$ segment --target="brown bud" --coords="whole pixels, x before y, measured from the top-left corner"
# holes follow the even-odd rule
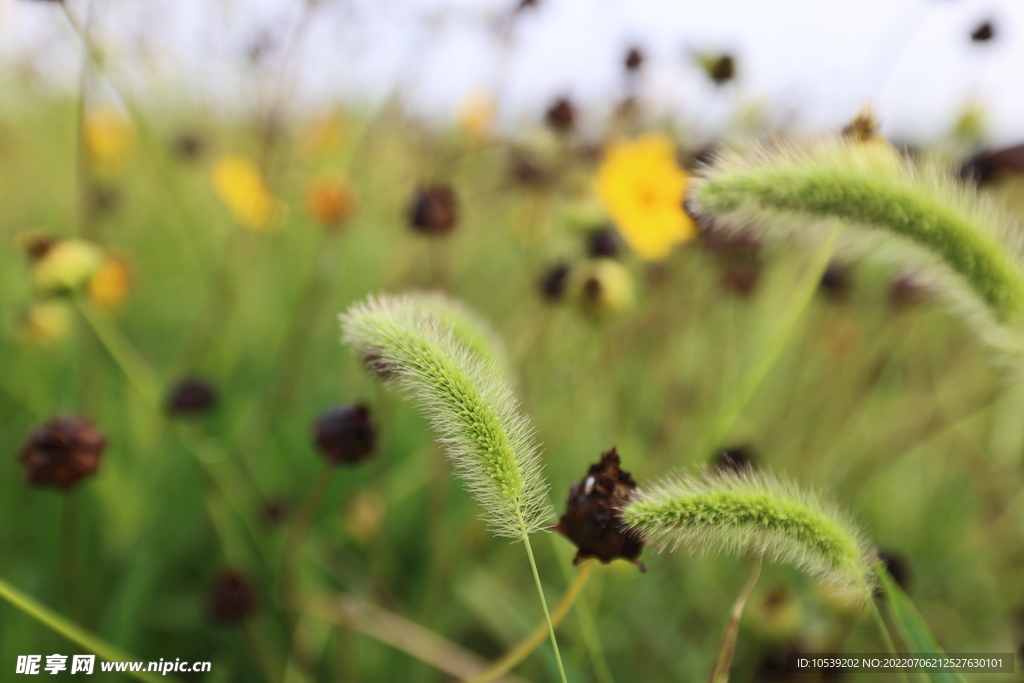
[[[835,262],[828,265],[821,278],[818,289],[830,299],[836,302],[841,302],[847,298],[852,288],[852,279],[849,266]]]
[[[574,105],[565,97],[560,97],[549,107],[545,115],[545,119],[548,126],[559,133],[566,133],[571,132],[575,125],[576,113]]]
[[[208,616],[214,623],[224,625],[237,624],[246,620],[256,611],[258,601],[255,588],[246,576],[239,572],[231,570],[224,570],[214,578],[206,595],[206,608]]]
[[[331,463],[336,465],[357,463],[371,456],[374,452],[376,444],[376,427],[370,420],[369,408],[362,404],[351,406],[336,407],[324,413],[314,422],[313,429],[314,444]]]
[[[739,473],[752,470],[757,463],[758,458],[754,450],[746,445],[737,445],[724,448],[718,451],[712,459],[711,468],[718,472],[732,472]]]
[[[72,416],[56,416],[33,431],[19,452],[19,459],[23,464],[26,481],[31,485],[69,490],[83,478],[96,472],[101,462],[107,439],[84,418]]]
[[[459,212],[456,196],[451,186],[440,184],[422,185],[418,188],[409,208],[409,221],[412,228],[419,232],[430,235],[443,235],[452,231],[457,225]]]
[[[985,21],[976,28],[971,34],[971,40],[974,42],[987,42],[993,39],[995,35],[994,24],[990,21]]]
[[[635,46],[629,49],[624,60],[624,65],[627,71],[634,72],[640,69],[643,64],[644,60],[643,54],[639,48]]]
[[[605,227],[590,231],[587,235],[587,252],[590,257],[595,258],[616,258],[620,255],[621,249],[621,244],[618,236],[615,230],[610,225]]]
[[[568,277],[570,273],[570,266],[566,263],[558,263],[547,270],[540,279],[539,288],[541,296],[547,301],[552,302],[556,302],[561,300],[565,294]]]
[[[619,557],[635,563],[640,570],[645,572],[646,568],[638,559],[642,551],[643,543],[638,533],[626,526],[621,520],[621,508],[628,500],[637,486],[630,473],[619,469],[620,458],[615,448],[603,454],[599,462],[591,465],[584,479],[571,487],[566,509],[555,529],[571,540],[578,548],[573,564],[594,557],[606,564]]]
[[[194,378],[188,378],[179,382],[169,393],[166,405],[166,409],[169,414],[182,417],[192,417],[201,415],[212,409],[216,404],[218,397],[217,391],[213,385],[205,380]]]
[[[733,57],[727,53],[722,55],[705,57],[700,60],[707,75],[716,85],[720,86],[732,80],[735,76],[735,62]]]

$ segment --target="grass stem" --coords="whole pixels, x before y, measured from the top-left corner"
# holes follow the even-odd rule
[[[527,553],[546,622],[550,639],[561,678],[562,683],[567,683],[567,679],[561,658],[554,628],[541,582],[530,540],[528,535],[524,534],[523,540]]]

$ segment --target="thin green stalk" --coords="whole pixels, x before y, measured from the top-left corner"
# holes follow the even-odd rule
[[[894,655],[898,654],[894,643],[875,600],[871,600],[871,607],[872,617],[878,629],[888,654]],[[910,683],[906,673],[900,668],[898,675],[902,683]]]
[[[548,628],[550,638],[560,675],[562,683],[567,683],[567,679],[561,658],[553,624],[550,615],[546,599],[540,579],[538,570],[529,538],[529,535],[524,534],[523,540],[529,559],[536,587],[541,603],[544,615]]]
[[[834,231],[814,253],[797,288],[797,294],[780,316],[774,333],[759,355],[736,391],[731,395],[711,428],[704,431],[705,436],[700,439],[694,452],[700,456],[718,444],[742,413],[778,359],[793,333],[802,314],[810,304],[817,289],[822,276],[831,260],[839,234],[838,229]]]
[[[98,312],[92,304],[80,296],[75,296],[75,302],[83,317],[103,344],[116,363],[122,370],[129,381],[151,406],[158,406],[160,401],[161,385],[160,379],[114,325],[110,324],[110,320]]]
[[[0,597],[25,614],[48,628],[103,659],[110,661],[140,661],[124,653],[98,636],[84,629],[77,624],[56,613],[1,579],[0,580]],[[175,676],[159,676],[144,672],[125,672],[131,676],[146,683],[156,683],[181,680]]]

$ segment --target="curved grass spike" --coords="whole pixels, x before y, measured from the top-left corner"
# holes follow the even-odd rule
[[[485,359],[492,360],[501,373],[511,382],[513,375],[512,366],[500,337],[489,323],[462,303],[439,292],[413,292],[403,295],[408,302],[424,311],[435,313],[443,322],[451,327],[453,334],[473,352]]]
[[[711,216],[715,228],[759,231],[765,238],[780,237],[816,238],[821,228],[839,224],[845,228],[839,250],[858,251],[922,271],[932,288],[969,320],[984,326],[980,333],[992,344],[1018,354],[1024,352],[1024,269],[1021,264],[1021,234],[1017,225],[983,198],[961,186],[948,169],[935,161],[913,165],[882,140],[832,139],[804,144],[774,141],[723,153],[701,179],[693,182],[689,204],[694,214]]]
[[[495,533],[524,542],[562,683],[567,681],[554,630],[529,537],[534,532],[546,526],[552,512],[542,476],[538,450],[530,428],[492,354],[481,354],[456,333],[459,326],[415,296],[380,296],[354,306],[341,316],[344,338],[365,358],[374,358],[387,372],[388,380],[406,388],[437,431],[458,474],[466,481]]]
[[[669,480],[640,493],[625,506],[622,512],[623,521],[641,531],[649,542],[677,547],[682,545],[692,550],[717,551],[752,554],[770,561],[792,563],[818,579],[851,589],[866,598],[870,595],[874,583],[871,562],[874,552],[854,526],[833,508],[816,496],[799,490],[793,485],[762,473],[708,474],[699,477],[687,476]]]
[[[373,356],[387,368],[390,379],[411,392],[413,399],[438,433],[459,476],[463,478],[483,509],[485,517],[496,534],[519,540],[546,526],[552,512],[546,498],[547,486],[542,482],[541,463],[532,432],[494,358],[494,352],[480,353],[481,336],[469,342],[455,331],[460,328],[417,296],[377,296],[348,310],[341,318],[344,340],[365,356]]]

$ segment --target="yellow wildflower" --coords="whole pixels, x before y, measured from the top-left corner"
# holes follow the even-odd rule
[[[130,268],[123,259],[115,257],[108,257],[103,260],[90,280],[87,291],[90,298],[97,307],[105,310],[112,311],[121,307],[127,298],[132,280]]]
[[[134,149],[135,135],[133,126],[123,115],[112,109],[103,107],[89,112],[83,122],[83,144],[86,155],[92,166],[98,171],[106,173],[118,173],[124,166]]]
[[[669,138],[659,135],[645,135],[633,140],[610,144],[595,179],[596,193],[629,246],[644,260],[652,261],[664,258],[675,244],[692,240],[697,234],[695,225],[684,211],[682,206],[689,176],[677,163],[674,146]]]
[[[488,132],[495,116],[495,101],[488,93],[478,90],[471,90],[464,97],[459,105],[458,120],[461,126],[474,140],[481,140]]]
[[[322,113],[309,120],[300,133],[299,146],[303,158],[310,161],[328,157],[340,151],[349,136],[349,124],[340,114]]]
[[[233,213],[237,222],[248,229],[259,231],[266,231],[272,228],[281,211],[280,203],[269,190],[259,170],[251,160],[239,155],[228,155],[220,159],[215,166],[213,173],[214,188],[219,197]]]
[[[312,217],[325,228],[335,228],[352,216],[357,207],[357,200],[354,191],[348,183],[341,179],[326,177],[322,177],[309,182],[305,196],[307,209]]]

